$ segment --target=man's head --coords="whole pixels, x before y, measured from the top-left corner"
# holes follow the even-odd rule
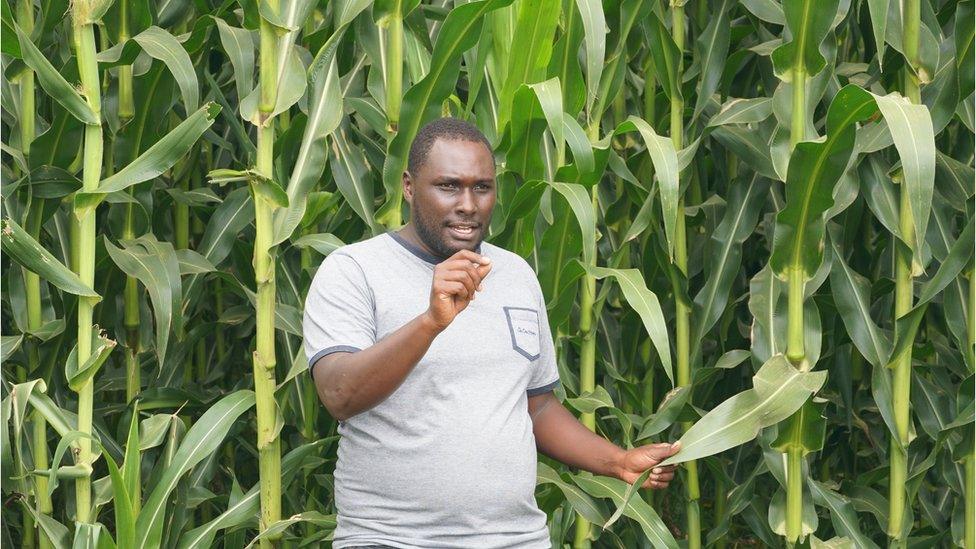
[[[409,150],[408,167],[402,178],[404,197],[411,206],[411,221],[421,242],[436,255],[447,258],[462,249],[475,250],[485,237],[496,198],[494,160],[490,144],[483,134],[472,124],[453,118],[440,118],[429,123],[420,129]]]

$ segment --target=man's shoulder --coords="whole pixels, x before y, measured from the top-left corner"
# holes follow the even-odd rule
[[[342,271],[358,271],[364,277],[367,267],[378,258],[385,256],[388,251],[383,239],[388,237],[382,232],[381,234],[359,241],[341,245],[334,249],[323,259],[318,268],[316,274],[337,270]]]

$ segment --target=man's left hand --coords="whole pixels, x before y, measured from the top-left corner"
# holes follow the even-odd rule
[[[638,477],[648,469],[653,469],[641,488],[666,489],[674,476],[674,465],[658,467],[657,465],[680,450],[680,442],[672,444],[662,443],[641,446],[624,452],[616,463],[617,477],[630,484],[636,481]]]

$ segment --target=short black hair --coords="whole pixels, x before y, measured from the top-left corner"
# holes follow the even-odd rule
[[[463,120],[451,117],[442,117],[434,120],[426,124],[419,130],[412,143],[409,152],[407,169],[412,174],[416,174],[426,161],[429,152],[436,139],[454,140],[473,142],[479,142],[483,144],[494,162],[494,158],[491,144],[482,132],[474,125]]]

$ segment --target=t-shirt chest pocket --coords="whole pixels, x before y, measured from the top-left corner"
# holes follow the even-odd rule
[[[532,308],[504,306],[503,310],[510,335],[513,349],[530,361],[539,358],[540,352],[539,319],[537,310]]]

